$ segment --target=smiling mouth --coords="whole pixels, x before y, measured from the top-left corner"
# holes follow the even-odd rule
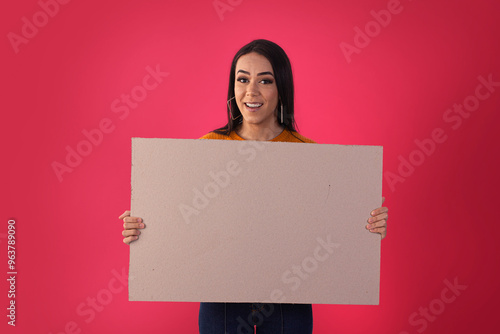
[[[252,103],[246,102],[248,103],[244,103],[248,110],[253,111],[255,111],[259,109],[263,104],[264,103]]]

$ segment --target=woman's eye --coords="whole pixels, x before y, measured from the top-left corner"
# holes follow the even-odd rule
[[[236,79],[237,82],[244,83],[248,83],[249,81],[249,79],[248,78],[240,77]],[[264,79],[258,82],[265,84],[272,84],[273,82],[273,80],[269,79]]]

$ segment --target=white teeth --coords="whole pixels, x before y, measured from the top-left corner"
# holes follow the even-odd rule
[[[248,107],[252,108],[256,108],[262,106],[262,103],[245,103]]]

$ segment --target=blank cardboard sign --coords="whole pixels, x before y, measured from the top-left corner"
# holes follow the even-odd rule
[[[129,301],[251,302],[350,304],[379,304],[380,236],[365,229],[371,210],[381,206],[382,176],[382,146],[351,146],[324,144],[223,140],[132,138],[132,182],[131,215],[143,218],[145,225],[139,239],[130,245]]]

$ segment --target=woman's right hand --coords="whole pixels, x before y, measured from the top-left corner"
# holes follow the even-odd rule
[[[129,244],[133,241],[137,240],[141,233],[138,229],[142,229],[146,226],[142,223],[142,219],[137,217],[130,217],[130,211],[126,210],[118,219],[122,219],[124,223],[123,225],[124,229],[122,233],[123,237],[124,237],[123,241],[125,244]]]

